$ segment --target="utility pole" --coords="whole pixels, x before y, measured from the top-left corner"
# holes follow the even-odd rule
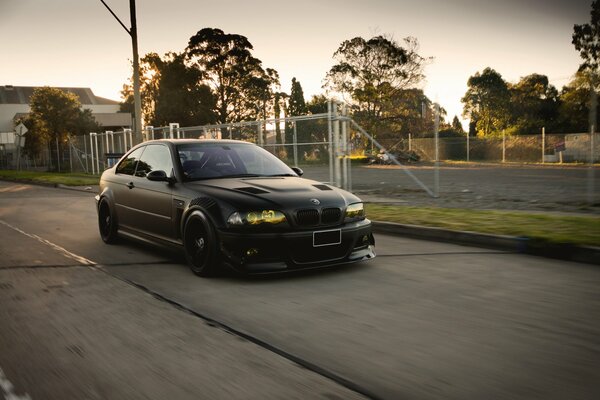
[[[100,0],[102,3],[125,30],[131,37],[133,53],[133,78],[134,100],[134,133],[137,142],[142,140],[142,129],[141,106],[140,84],[139,69],[139,56],[138,51],[137,28],[136,11],[135,0],[130,0],[130,12],[131,28],[127,28],[124,24],[106,3],[104,0]]]

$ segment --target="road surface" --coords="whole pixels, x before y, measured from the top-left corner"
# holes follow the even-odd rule
[[[600,271],[599,267],[477,248],[376,235],[378,257],[370,262],[329,270],[267,278],[242,278],[229,273],[213,279],[195,278],[179,254],[128,240],[113,246],[103,244],[97,233],[93,194],[0,182],[0,369],[0,382],[9,382],[11,394],[39,399],[99,398],[302,398],[463,399],[467,398],[516,399],[600,399]],[[9,398],[4,384],[0,397]]]

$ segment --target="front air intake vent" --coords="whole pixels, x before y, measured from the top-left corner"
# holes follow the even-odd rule
[[[330,190],[334,190],[331,187],[323,184],[316,184],[312,186],[324,191]]]
[[[341,210],[338,208],[326,208],[322,210],[321,218],[321,222],[324,224],[332,224],[337,223],[340,221],[341,217]]]
[[[303,226],[313,226],[319,224],[319,215],[318,210],[314,209],[305,209],[297,211],[296,218],[298,225]]]

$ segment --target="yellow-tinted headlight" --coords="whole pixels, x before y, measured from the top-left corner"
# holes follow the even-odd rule
[[[345,218],[348,219],[361,219],[365,218],[365,214],[364,207],[363,203],[353,203],[355,204],[350,204],[346,209]]]
[[[250,225],[254,226],[262,224],[278,224],[282,223],[286,221],[286,217],[282,212],[274,210],[262,210],[258,211],[236,212],[230,215],[227,222],[231,225]]]

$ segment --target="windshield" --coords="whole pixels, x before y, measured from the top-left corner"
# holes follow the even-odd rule
[[[178,145],[177,149],[185,180],[190,181],[205,179],[236,177],[284,176],[298,176],[295,172],[271,153],[255,145],[243,143],[191,143]]]

